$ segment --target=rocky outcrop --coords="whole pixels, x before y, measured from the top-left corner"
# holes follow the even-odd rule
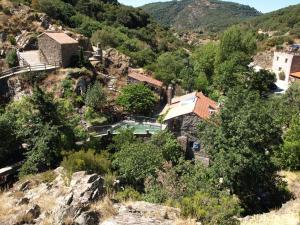
[[[16,37],[17,45],[21,51],[22,50],[26,51],[29,50],[34,50],[38,49],[37,35],[36,34],[32,32],[22,31],[22,33],[18,36]]]
[[[126,56],[126,55],[119,52],[115,49],[111,48],[105,51],[103,56],[104,60],[104,65],[108,72],[111,76],[124,76],[128,74],[128,71],[130,63],[130,57]]]
[[[16,183],[12,189],[0,195],[0,225],[9,225],[30,224],[43,225],[47,224],[56,225],[123,225],[131,224],[142,225],[154,224],[167,225],[175,225],[180,213],[179,209],[143,202],[119,203],[114,203],[106,197],[104,198],[104,191],[103,178],[96,174],[88,174],[85,172],[80,172],[74,173],[69,180],[63,168],[57,168],[50,176],[41,174]],[[51,180],[44,178],[53,177]],[[109,204],[105,203],[109,200]]]
[[[101,225],[140,225],[138,224],[149,225],[157,224],[164,225],[173,225],[178,218],[180,213],[178,209],[145,202],[134,202],[130,204],[121,204],[116,206],[117,211],[118,211],[117,215],[109,219],[102,222]]]
[[[54,171],[56,177],[51,183],[38,182],[35,180],[27,180],[16,184],[13,189],[0,198],[6,198],[8,206],[8,212],[14,208],[14,214],[4,219],[0,217],[0,224],[10,225],[20,224],[26,219],[25,223],[43,224],[46,218],[47,217],[51,218],[51,224],[62,224],[67,220],[77,221],[73,224],[97,224],[99,220],[97,213],[90,212],[88,211],[90,204],[99,199],[104,194],[103,183],[103,178],[96,174],[89,175],[85,172],[78,172],[73,174],[69,183],[62,168],[59,168]]]

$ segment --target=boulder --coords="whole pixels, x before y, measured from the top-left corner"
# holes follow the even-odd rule
[[[27,215],[27,216],[32,218],[35,219],[39,217],[41,213],[41,208],[39,207],[40,206],[35,204],[33,205],[26,211],[25,215]]]
[[[99,214],[97,212],[91,211],[87,211],[89,212],[84,212],[79,216],[75,219],[75,223],[77,223],[79,225],[98,225],[99,223]]]
[[[104,52],[103,58],[104,60],[104,65],[110,75],[115,76],[126,76],[128,73],[128,71],[130,63],[130,57],[126,56],[126,55],[121,53],[115,49],[111,48],[105,51]]]
[[[20,50],[26,50],[24,51],[30,50],[34,50],[38,49],[38,43],[37,36],[32,32],[22,31],[22,32],[17,38],[16,36],[17,46],[18,46]]]

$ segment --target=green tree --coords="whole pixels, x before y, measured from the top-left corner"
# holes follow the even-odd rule
[[[261,70],[257,72],[253,71],[248,72],[250,73],[245,73],[244,75],[245,83],[247,87],[250,90],[257,91],[261,94],[260,95],[270,92],[271,87],[275,84],[276,78],[275,74],[270,72],[266,70]]]
[[[0,144],[0,166],[1,168],[9,165],[16,162],[21,159],[22,159],[21,142],[17,136],[16,135],[15,128],[15,124],[3,115],[0,115],[0,137],[1,135]]]
[[[201,74],[204,73],[204,74],[211,83],[214,72],[214,66],[216,58],[217,51],[219,46],[217,44],[213,43],[208,44],[200,47],[196,49],[192,56],[193,66],[194,64],[194,69],[197,74]]]
[[[284,144],[283,144],[281,149],[275,152],[275,162],[277,162],[280,167],[284,169],[295,170],[299,170],[300,168],[300,119],[299,115],[295,115],[292,120],[290,128],[287,131],[284,136]]]
[[[257,93],[251,92],[242,89],[238,89],[230,92],[224,106],[218,116],[212,118],[212,122],[205,123],[206,125],[202,126],[202,131],[200,137],[206,150],[210,155],[212,162],[210,169],[212,175],[216,181],[215,185],[221,185],[221,187],[229,188],[232,192],[238,195],[243,205],[247,212],[260,212],[281,203],[280,196],[277,185],[280,181],[276,174],[277,169],[272,162],[271,158],[272,152],[277,151],[282,141],[282,133],[280,125],[273,119],[273,113],[265,102],[261,99]],[[267,200],[263,197],[267,192],[269,194]],[[223,181],[219,183],[220,178]]]
[[[164,159],[173,163],[173,164],[177,164],[178,163],[180,158],[184,156],[181,147],[173,134],[168,131],[162,131],[156,134],[151,137],[151,143],[161,149]]]
[[[58,165],[61,159],[60,153],[62,149],[72,149],[74,142],[74,134],[72,129],[67,125],[66,125],[58,112],[57,105],[53,102],[52,98],[36,86],[31,97],[26,97],[20,101],[13,102],[6,107],[5,114],[11,121],[15,121],[16,126],[15,130],[16,136],[22,140],[22,143],[26,143],[28,147],[25,153],[25,162],[21,168],[20,175],[23,175],[40,172],[53,168]]]
[[[103,88],[99,82],[95,82],[93,85],[88,88],[85,98],[85,105],[90,107],[96,110],[102,109],[104,105],[106,102],[106,96],[104,92]]]
[[[164,84],[168,85],[172,83],[178,82],[180,78],[180,73],[183,68],[185,67],[184,58],[186,58],[186,55],[180,51],[178,51],[173,53],[171,52],[167,52],[163,54],[158,57],[157,62],[155,73],[156,78],[164,82]]]
[[[130,84],[123,88],[120,95],[117,99],[117,104],[118,104],[124,108],[124,110],[130,113],[135,114],[146,115],[150,115],[157,101],[157,98],[153,92],[146,86],[142,84]]]
[[[10,68],[18,66],[19,64],[18,56],[17,55],[16,50],[10,50],[6,55],[6,56],[5,60],[7,64]]]
[[[148,143],[134,143],[132,144],[124,145],[121,150],[114,155],[113,165],[118,168],[120,175],[128,180],[134,184],[137,182],[143,181],[147,176],[154,175],[156,170],[161,166],[164,161],[163,155],[161,150],[156,146],[152,144]]]

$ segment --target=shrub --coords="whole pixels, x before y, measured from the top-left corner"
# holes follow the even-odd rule
[[[286,78],[286,76],[284,72],[283,71],[279,73],[279,79],[281,80],[285,80]]]
[[[93,108],[95,110],[97,110],[102,109],[106,101],[106,96],[104,91],[103,88],[99,82],[95,82],[95,84],[89,87],[86,94],[85,98],[85,102],[86,106]]]
[[[238,199],[230,196],[226,194],[222,194],[219,196],[214,196],[211,194],[204,192],[196,192],[194,196],[184,198],[181,203],[181,208],[183,216],[195,218],[205,224],[210,225],[220,224],[225,225],[230,225],[239,224],[239,222],[236,218],[241,212],[241,208],[240,208]]]
[[[14,36],[13,35],[9,35],[8,37],[8,41],[12,44],[10,45],[16,45],[16,40]]]
[[[95,150],[90,149],[86,151],[82,150],[77,152],[73,152],[67,153],[66,154],[61,164],[66,170],[67,171],[67,175],[70,176],[75,172],[82,171],[86,171],[89,173],[94,173],[103,174],[107,173],[110,169],[111,167],[111,163],[109,159],[108,158],[108,153],[104,152],[100,154],[96,153]]]
[[[152,144],[146,143],[134,143],[132,144],[124,145],[121,150],[114,155],[115,157],[113,163],[119,170],[120,175],[126,179],[133,182],[133,183],[141,181],[150,175],[154,175],[156,170],[161,166],[164,160],[163,158],[162,151],[156,146]]]
[[[10,68],[18,66],[19,64],[18,58],[16,50],[12,49],[14,50],[11,50],[7,53],[6,58],[5,60],[8,65]]]
[[[127,201],[129,200],[138,201],[142,199],[141,194],[133,188],[131,187],[125,187],[125,189],[121,191],[116,194],[115,199],[121,202]]]
[[[39,83],[41,81],[48,76],[47,75],[45,72],[27,72],[22,75],[22,80],[27,83],[33,86],[35,83]]]
[[[152,112],[156,102],[157,102],[157,98],[155,95],[149,88],[142,84],[131,84],[122,89],[120,95],[117,99],[117,104],[118,104],[124,108],[124,110],[128,112],[133,114],[148,115]]]

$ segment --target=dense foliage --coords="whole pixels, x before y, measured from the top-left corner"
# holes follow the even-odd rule
[[[131,84],[124,87],[121,91],[121,93],[117,100],[117,104],[118,104],[124,108],[124,110],[132,114],[139,115],[148,115],[152,112],[155,105],[157,101],[157,97],[152,90],[143,84]]]
[[[94,45],[100,43],[103,48],[113,47],[133,58],[131,62],[134,66],[143,66],[148,65],[154,62],[158,55],[166,51],[175,49],[179,46],[183,46],[183,43],[173,36],[171,32],[155,23],[150,19],[149,15],[140,9],[126,6],[120,4],[116,1],[94,0],[86,0],[88,1],[76,0],[72,1],[66,0],[36,0],[31,3],[36,10],[44,12],[52,18],[57,20],[69,27],[73,28],[78,32],[92,38]],[[30,4],[31,0],[16,0],[25,3]]]
[[[81,171],[85,171],[89,173],[92,173],[105,174],[109,172],[111,167],[111,164],[108,158],[108,154],[105,152],[100,153],[100,154],[95,152],[95,150],[89,149],[87,151],[81,150],[77,152],[66,152],[63,160],[61,164],[66,170],[69,176],[70,176],[75,172]]]
[[[5,60],[7,64],[10,68],[18,66],[19,64],[18,56],[17,55],[16,50],[10,50],[6,55],[6,56]]]
[[[260,15],[258,11],[251,7],[235,3],[214,0],[210,0],[205,2],[192,0],[185,0],[181,1],[171,1],[154,3],[148,4],[142,7],[142,9],[149,13],[152,16],[160,23],[166,26],[171,26],[179,30],[193,30],[205,32],[218,32],[223,30],[232,25],[245,19]]]

